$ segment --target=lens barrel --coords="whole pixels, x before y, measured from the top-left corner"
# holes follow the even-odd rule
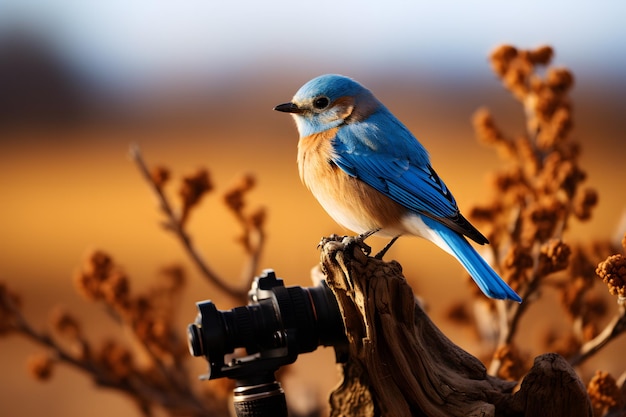
[[[287,406],[284,392],[278,381],[274,381],[263,384],[242,386],[234,388],[233,403],[237,417],[287,417]]]
[[[245,348],[248,354],[266,353],[276,349],[288,347],[292,355],[314,351],[320,345],[333,346],[345,340],[343,322],[336,299],[324,281],[317,286],[308,288],[297,286],[285,287],[282,280],[277,278],[272,270],[266,270],[263,275],[257,277],[250,294],[251,304],[223,311],[217,309],[211,301],[197,302],[198,314],[195,323],[188,326],[189,349],[193,356],[206,356],[210,363],[219,366],[223,363],[224,356],[233,353],[236,348]],[[271,356],[275,358],[278,353],[274,352]],[[284,359],[296,360],[292,357]]]

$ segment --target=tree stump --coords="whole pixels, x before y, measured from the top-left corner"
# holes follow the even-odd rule
[[[348,360],[343,366],[343,381],[330,396],[331,416],[348,416],[363,417],[382,416],[397,417],[410,416],[447,417],[488,416],[525,417],[535,416],[592,417],[591,405],[584,386],[571,366],[559,355],[549,354],[538,357],[518,392],[512,394],[517,382],[506,381],[487,374],[485,366],[477,359],[453,343],[435,326],[416,301],[412,290],[403,276],[400,264],[394,261],[386,262],[370,257],[368,248],[359,239],[334,237],[322,241],[321,265],[328,284],[337,298],[343,317],[349,344]]]

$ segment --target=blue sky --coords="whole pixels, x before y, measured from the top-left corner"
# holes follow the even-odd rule
[[[471,72],[485,65],[485,57],[495,45],[506,41],[526,48],[548,43],[556,47],[558,61],[576,68],[577,72],[592,71],[615,75],[626,74],[626,25],[622,22],[626,15],[626,3],[619,1],[440,1],[436,2],[390,0],[373,2],[320,0],[316,1],[278,0],[273,1],[155,0],[0,0],[0,31],[18,25],[28,27],[50,40],[67,59],[95,80],[115,84],[151,82],[173,78],[196,78],[222,76],[257,68],[268,71],[279,71],[286,68],[310,69],[311,73],[338,72],[346,68],[366,68],[371,71],[408,71],[424,68],[434,71],[451,65],[463,65]]]

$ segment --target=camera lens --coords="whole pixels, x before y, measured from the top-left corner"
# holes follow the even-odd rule
[[[347,343],[345,333],[342,315],[335,297],[324,280],[318,286],[306,288],[311,301],[315,318],[314,322],[317,329],[316,333],[319,337],[318,344],[325,346],[336,346],[342,343]]]
[[[233,352],[236,347],[245,347],[248,353],[254,353],[264,349],[271,349],[277,347],[277,339],[273,333],[281,327],[279,319],[270,300],[262,300],[259,304],[234,308],[228,311],[219,311],[211,301],[196,303],[199,313],[195,323],[189,325],[188,330],[189,348],[192,355],[197,356],[206,356],[213,359]]]
[[[237,417],[263,417],[267,416],[278,417],[287,416],[287,406],[284,392],[279,383],[274,381],[263,384],[244,386],[240,386],[234,389],[233,402]]]
[[[272,270],[266,270],[263,275],[257,277],[250,292],[250,304],[223,311],[218,310],[210,300],[197,303],[198,313],[195,323],[188,326],[188,343],[191,354],[195,356],[205,356],[210,366],[208,378],[231,377],[244,376],[253,369],[272,370],[296,360],[298,354],[314,351],[320,345],[336,347],[345,342],[343,322],[335,297],[323,281],[319,286],[307,288],[298,286],[284,287],[282,279],[277,278]],[[247,356],[233,358],[225,365],[225,356],[233,353],[238,348],[245,348]]]

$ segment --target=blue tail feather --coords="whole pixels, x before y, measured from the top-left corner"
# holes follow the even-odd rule
[[[518,302],[522,302],[521,297],[514,291],[499,276],[462,235],[430,219],[424,219],[424,221],[449,247],[452,253],[468,272],[484,294],[491,298],[502,299],[509,299]]]

